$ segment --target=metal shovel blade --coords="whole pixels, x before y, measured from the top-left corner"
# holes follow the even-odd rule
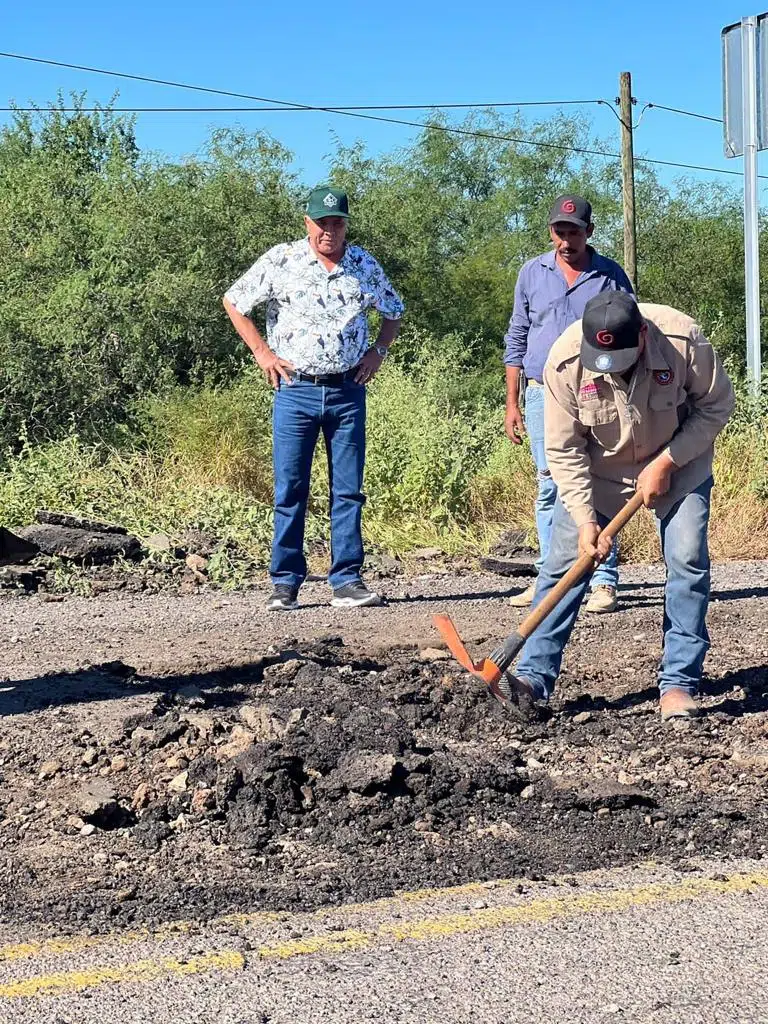
[[[465,670],[480,678],[495,692],[499,680],[502,674],[497,665],[487,657],[478,662],[473,661],[468,652],[450,616],[442,614],[432,616],[434,624],[452,655]]]

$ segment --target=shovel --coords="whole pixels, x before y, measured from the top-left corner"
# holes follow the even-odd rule
[[[452,655],[464,669],[483,680],[495,698],[506,704],[514,700],[511,688],[505,677],[505,673],[527,640],[571,588],[593,569],[593,559],[585,554],[580,557],[544,599],[525,618],[516,630],[488,656],[477,662],[472,660],[450,616],[440,614],[433,616],[433,621]],[[643,504],[642,495],[637,492],[601,532],[601,535],[614,539]]]

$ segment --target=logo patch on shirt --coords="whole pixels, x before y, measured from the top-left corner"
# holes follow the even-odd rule
[[[665,386],[671,384],[674,379],[674,372],[671,370],[655,370],[653,374],[654,381],[660,385]]]
[[[599,391],[597,385],[593,380],[580,386],[579,397],[582,399],[587,401],[597,399],[599,398]]]

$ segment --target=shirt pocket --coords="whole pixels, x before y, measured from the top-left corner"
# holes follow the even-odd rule
[[[618,410],[615,406],[603,405],[597,405],[593,408],[580,407],[578,411],[579,421],[588,428],[592,439],[598,446],[608,451],[614,451],[619,447],[621,429],[619,419]]]
[[[669,439],[688,416],[687,391],[682,387],[668,387],[670,388],[653,390],[649,397],[649,407],[653,414],[653,422],[654,434],[665,435],[661,443]]]
[[[656,412],[663,412],[672,409],[685,402],[686,394],[683,390],[676,387],[652,391],[649,397],[649,406]],[[682,390],[682,397],[679,393]]]
[[[536,328],[541,328],[545,325],[557,320],[559,299],[550,299],[545,295],[538,295],[534,294],[529,301],[529,308],[528,312],[531,325]]]

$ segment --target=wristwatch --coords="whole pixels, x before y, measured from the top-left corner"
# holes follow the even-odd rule
[[[388,346],[379,345],[374,346],[374,350],[382,359],[386,359],[386,358],[389,353]]]

